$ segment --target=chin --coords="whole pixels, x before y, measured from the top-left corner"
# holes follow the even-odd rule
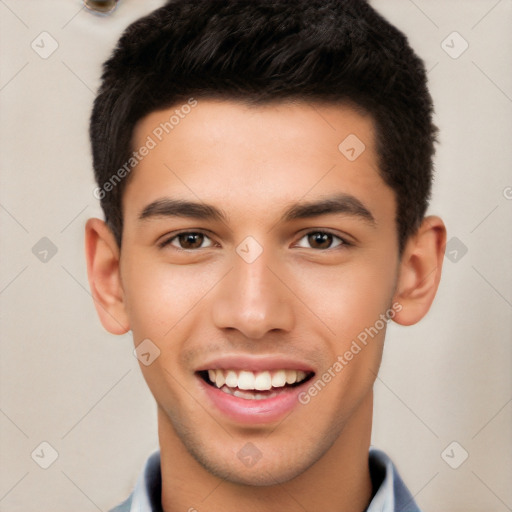
[[[198,453],[190,452],[198,463],[211,474],[221,479],[236,485],[260,487],[273,486],[286,483],[298,477],[310,468],[323,455],[320,449],[316,455],[303,450],[292,450],[297,454],[297,459],[293,459],[290,455],[283,454],[278,450],[273,450],[268,458],[262,453],[261,458],[249,460],[247,463],[243,462],[236,452],[222,453],[206,453],[203,449]]]
[[[289,466],[283,467],[282,463],[265,464],[260,461],[252,468],[240,467],[240,463],[232,466],[227,466],[225,462],[221,465],[204,465],[209,472],[222,479],[236,485],[260,487],[268,487],[286,483],[294,479],[307,469],[308,465]]]

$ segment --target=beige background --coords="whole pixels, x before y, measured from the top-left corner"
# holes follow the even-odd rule
[[[86,218],[102,215],[94,196],[87,130],[90,107],[99,81],[100,67],[125,25],[164,2],[125,0],[111,17],[98,17],[82,9],[80,0],[0,0],[2,61],[0,78],[1,136],[1,174],[0,217],[2,240],[0,284],[1,319],[0,510],[7,512],[107,510],[127,496],[148,454],[157,447],[155,406],[139,372],[129,335],[117,338],[105,333],[98,322],[88,290],[83,253],[83,231]],[[425,320],[412,328],[390,327],[382,370],[375,386],[376,398],[373,443],[391,455],[424,511],[512,511],[512,455],[511,350],[512,274],[511,268],[512,172],[512,0],[379,0],[372,3],[409,36],[413,46],[426,61],[441,134],[436,161],[437,178],[431,212],[444,216],[452,241],[450,259],[446,258],[444,276],[436,303]],[[30,453],[41,453],[40,442],[48,442],[59,456],[47,470],[36,464],[50,461],[51,447],[44,447],[46,460]],[[40,262],[41,241],[46,236],[58,251]],[[470,47],[457,58],[451,58],[462,49],[466,40]],[[456,470],[451,467],[461,463],[465,451],[470,455]]]

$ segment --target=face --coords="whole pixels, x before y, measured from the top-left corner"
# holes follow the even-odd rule
[[[366,429],[371,421],[371,392],[381,358],[386,323],[383,316],[392,306],[399,264],[394,195],[378,174],[373,122],[346,107],[287,103],[250,107],[239,103],[202,100],[166,134],[161,128],[176,108],[150,114],[137,125],[134,135],[134,148],[155,142],[129,178],[123,199],[124,230],[120,266],[124,305],[136,346],[147,339],[161,352],[150,365],[140,366],[159,407],[159,426],[173,445],[211,473],[234,482],[262,485],[290,480],[327,457],[353,430]]]

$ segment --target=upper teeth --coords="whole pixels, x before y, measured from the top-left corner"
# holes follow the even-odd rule
[[[210,381],[220,388],[225,385],[231,388],[237,388],[243,390],[269,390],[273,387],[276,388],[283,387],[287,384],[292,384],[300,382],[306,378],[306,372],[298,370],[284,370],[255,372],[249,371],[225,370],[217,369],[215,370],[208,370],[208,374]]]

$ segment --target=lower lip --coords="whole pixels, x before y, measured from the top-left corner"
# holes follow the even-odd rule
[[[218,388],[207,383],[200,377],[197,377],[202,387],[209,399],[218,410],[226,416],[237,423],[250,424],[263,424],[278,421],[288,414],[299,404],[298,397],[301,390],[302,386],[292,387],[287,387],[276,396],[266,399],[255,400],[241,398],[225,393]]]

